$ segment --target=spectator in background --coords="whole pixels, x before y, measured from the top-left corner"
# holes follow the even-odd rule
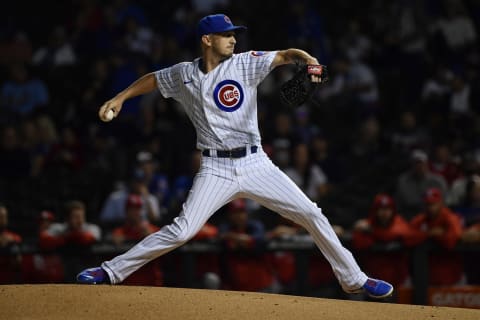
[[[145,55],[146,58],[151,54],[152,50],[152,46],[154,39],[155,35],[153,31],[148,26],[142,25],[138,22],[136,18],[132,16],[126,16],[123,23],[124,33],[124,41],[129,51],[140,54]]]
[[[55,235],[48,231],[60,227],[60,223],[55,222],[55,216],[52,211],[44,210],[40,212],[38,219],[38,243],[39,251],[34,253],[29,254],[25,253],[22,258],[22,267],[23,283],[61,283],[66,280],[63,262],[61,257],[56,251],[58,242]]]
[[[346,56],[353,60],[363,60],[368,59],[371,52],[373,46],[368,34],[362,29],[362,23],[358,20],[351,20],[348,24],[346,33],[342,37],[338,42],[339,49],[344,52]]]
[[[17,130],[14,126],[9,125],[4,127],[1,133],[0,148],[0,179],[18,179],[30,177],[31,167],[30,160],[28,152],[23,148]]]
[[[308,255],[308,266],[306,278],[307,280],[309,295],[316,296],[337,298],[340,294],[337,282],[335,276],[329,263],[321,253],[314,252]],[[268,255],[272,265],[276,279],[281,287],[281,293],[290,293],[295,287],[297,279],[296,257],[294,252],[290,251],[276,251]],[[266,239],[269,240],[292,242],[298,241],[303,243],[307,242],[313,244],[313,240],[306,230],[301,226],[291,221],[280,216],[272,229],[266,233]],[[333,229],[339,238],[345,235],[342,227],[337,225],[332,225]]]
[[[136,156],[136,169],[142,172],[145,177],[145,182],[148,187],[149,193],[156,197],[161,207],[161,211],[164,212],[167,208],[168,204],[169,188],[169,183],[168,178],[165,174],[158,172],[158,163],[151,153],[147,151],[139,151]]]
[[[464,76],[460,75],[455,75],[452,80],[451,85],[451,92],[449,102],[449,112],[452,119],[457,121],[461,123],[469,120],[468,118],[472,115],[473,108],[472,103],[471,85]]]
[[[453,285],[457,283],[461,280],[463,273],[463,260],[461,254],[452,250],[461,238],[462,234],[462,226],[460,216],[444,205],[442,189],[437,188],[429,188],[424,194],[424,211],[413,217],[410,223],[411,226],[420,233],[420,239],[423,241],[431,241],[439,247],[433,248],[429,255],[429,283],[432,285]]]
[[[328,105],[331,104],[331,107],[324,110],[327,116],[333,120],[341,118],[345,128],[352,126],[357,126],[360,121],[371,116],[375,116],[379,110],[379,95],[376,77],[371,68],[361,61],[359,57],[349,57],[343,54],[339,54],[332,62],[329,70],[332,74],[332,80],[323,86],[318,91],[318,97]]]
[[[464,52],[467,48],[475,43],[477,36],[475,26],[472,20],[468,15],[465,7],[462,1],[444,1],[444,16],[440,18],[437,22],[432,25],[431,32],[439,34],[446,45],[444,49],[448,50],[450,58],[460,57],[457,55]],[[453,63],[457,62],[452,60]]]
[[[400,113],[400,120],[397,127],[390,133],[390,138],[392,146],[392,151],[408,155],[415,149],[428,147],[429,141],[428,132],[424,128],[419,125],[417,119],[417,115],[412,111],[408,110]]]
[[[294,252],[290,251],[275,251],[269,254],[269,258],[271,261],[275,277],[281,287],[281,293],[290,293],[294,289],[296,282],[296,261]],[[267,241],[291,241],[298,235],[305,232],[302,227],[289,220],[279,216],[277,221],[273,228],[266,233],[265,236]]]
[[[32,175],[35,177],[39,176],[45,168],[45,163],[48,155],[51,152],[54,145],[58,144],[58,135],[56,125],[54,121],[50,116],[46,115],[42,115],[36,118],[35,117],[36,130],[38,139],[35,147],[33,148],[31,156],[32,162]]]
[[[224,267],[222,278],[225,284],[224,289],[247,291],[276,292],[277,290],[272,268],[267,262],[267,257],[263,251],[265,243],[265,233],[263,224],[260,221],[252,219],[248,215],[244,199],[240,198],[232,201],[227,205],[228,215],[228,220],[219,226],[219,232],[225,252],[221,262]]]
[[[465,224],[468,225],[480,221],[480,175],[474,175],[468,178],[466,186],[465,185],[466,191],[465,200],[457,205],[455,208],[455,211],[460,214]]]
[[[444,195],[448,190],[446,180],[441,176],[431,173],[428,167],[428,157],[427,153],[419,149],[416,149],[412,151],[410,156],[411,164],[409,169],[400,175],[397,181],[395,198],[398,206],[398,211],[408,220],[414,215],[421,211],[424,207],[424,203],[423,196],[428,189],[432,187],[438,187]]]
[[[379,277],[399,287],[409,279],[409,257],[407,253],[408,247],[417,244],[422,240],[419,235],[397,211],[393,197],[386,193],[378,193],[374,198],[367,218],[363,218],[355,222],[352,235],[352,245],[356,250],[360,250],[359,255],[360,262],[366,270],[366,273],[374,277]],[[403,249],[378,252],[372,251],[362,251],[371,248],[377,244],[386,245],[392,245],[399,244]]]
[[[16,30],[13,34],[6,39],[5,43],[0,43],[0,65],[4,65],[6,66],[19,63],[24,64],[31,62],[32,52],[32,44],[30,39],[27,33],[23,30]]]
[[[78,172],[84,166],[84,148],[80,141],[74,128],[67,126],[62,129],[61,134],[60,141],[54,144],[46,156],[45,163],[45,169],[56,170],[65,170],[69,172]]]
[[[428,165],[430,170],[433,174],[437,174],[443,177],[446,182],[448,187],[450,187],[454,181],[460,177],[461,173],[459,165],[460,160],[458,158],[451,154],[451,150],[449,145],[445,143],[438,143],[434,148],[433,155],[432,159],[429,159]]]
[[[316,134],[312,139],[310,144],[311,150],[311,158],[314,164],[320,167],[324,172],[328,178],[329,181],[333,184],[341,182],[345,177],[345,164],[342,158],[337,155],[331,148],[330,140],[326,136],[322,134]]]
[[[295,134],[291,116],[289,112],[281,111],[275,115],[274,124],[272,130],[265,132],[265,143],[273,148],[273,160],[276,165],[283,169],[290,164],[290,152],[293,147],[297,142],[297,138]]]
[[[8,209],[4,204],[0,203],[0,275],[0,284],[8,284],[19,283],[21,279],[21,269],[20,265],[21,261],[20,249],[18,246],[22,241],[20,235],[8,229]]]
[[[460,170],[463,174],[452,182],[452,184],[448,194],[445,200],[447,205],[454,207],[461,207],[466,205],[468,206],[467,198],[469,186],[471,185],[472,181],[480,177],[480,152],[469,152],[463,157]]]
[[[82,94],[80,99],[81,101],[81,106],[85,111],[78,114],[84,121],[93,122],[95,119],[96,113],[95,111],[102,102],[103,97],[107,95],[109,80],[109,65],[107,59],[97,58],[91,64],[87,72],[86,82],[83,86]]]
[[[170,212],[178,212],[185,201],[188,195],[188,193],[193,184],[193,180],[200,167],[201,163],[201,153],[198,149],[191,152],[190,167],[189,172],[180,175],[174,178],[172,186],[172,189],[169,206]]]
[[[218,252],[203,253],[196,256],[196,277],[199,281],[202,288],[211,289],[220,289],[221,285],[219,257]],[[215,242],[218,240],[219,230],[217,226],[212,223],[207,221],[197,234],[192,239],[193,241],[204,242]]]
[[[74,65],[77,61],[76,54],[72,45],[69,41],[67,33],[64,27],[60,25],[54,28],[50,33],[47,44],[40,47],[34,52],[32,59],[32,63],[36,66],[40,67],[41,69],[48,70],[58,67]]]
[[[47,230],[43,231],[40,235],[40,245],[43,249],[55,251],[61,255],[63,261],[65,280],[69,282],[75,279],[74,274],[78,272],[78,268],[81,268],[90,263],[91,255],[90,249],[92,245],[100,241],[102,236],[102,230],[95,224],[86,222],[86,207],[84,203],[80,201],[74,200],[66,202],[64,206],[65,218],[63,223],[54,223],[49,226]]]
[[[310,116],[310,112],[306,106],[301,106],[295,110],[294,117],[294,135],[298,138],[298,142],[302,143],[309,144],[315,135],[317,135],[320,129],[316,125],[312,123]]]
[[[127,199],[125,206],[126,215],[123,225],[114,229],[111,234],[111,241],[118,246],[125,244],[132,244],[159,230],[160,228],[152,224],[142,215],[143,199],[140,195],[130,194]],[[159,286],[163,285],[163,274],[161,269],[160,260],[157,259],[150,262],[132,274],[121,283],[125,285],[136,285]]]
[[[355,110],[351,110],[360,119],[370,116],[375,115],[379,112],[380,102],[379,92],[376,74],[374,72],[372,68],[361,60],[357,60],[349,58],[349,62],[347,62],[348,68],[348,74],[346,80],[346,89],[348,93],[352,95]]]
[[[451,90],[451,83],[454,76],[451,70],[442,64],[438,64],[432,67],[431,75],[425,79],[422,87],[421,98],[422,103],[426,108],[430,114],[447,114],[449,107],[449,103],[448,103]]]
[[[14,120],[17,118],[24,118],[37,112],[49,103],[49,95],[46,83],[40,78],[36,78],[32,77],[30,71],[26,65],[22,64],[14,64],[9,66],[10,75],[10,79],[3,83],[0,92],[0,112],[10,114],[10,119]]]
[[[369,164],[378,159],[385,154],[384,149],[381,132],[381,127],[378,119],[374,116],[368,116],[360,121],[358,128],[359,129],[352,132],[353,136],[352,137],[353,143],[351,144],[350,155],[353,159],[353,163],[357,166],[362,167]]]
[[[113,229],[111,238],[112,242],[117,245],[130,242],[134,242],[145,237],[150,234],[159,230],[159,227],[152,224],[142,215],[143,199],[140,195],[130,194],[126,200],[125,209],[126,216],[123,226]]]
[[[294,147],[293,156],[293,165],[285,169],[284,171],[309,197],[313,201],[318,201],[326,195],[328,191],[328,178],[319,166],[313,163],[310,158],[308,146],[305,144],[299,144]]]
[[[138,195],[142,197],[142,211],[141,209],[142,218],[148,219],[151,223],[158,223],[161,217],[160,213],[161,213],[159,204],[157,198],[149,192],[144,173],[140,171],[134,170],[133,175],[130,177],[128,186],[119,190],[111,192],[104,203],[100,215],[100,220],[106,227],[110,227],[121,224],[125,221],[126,216],[125,205],[130,194]]]
[[[96,224],[88,223],[86,220],[86,207],[84,203],[80,201],[75,200],[65,203],[65,212],[66,214],[64,223],[54,223],[49,225],[47,229],[40,232],[40,247],[44,249],[55,249],[67,252],[73,249],[84,249],[101,240],[102,234],[101,230]]]

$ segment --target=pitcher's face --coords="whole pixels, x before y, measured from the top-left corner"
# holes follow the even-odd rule
[[[224,58],[228,58],[232,56],[234,51],[235,45],[236,43],[235,32],[231,31],[226,32],[214,34],[209,35],[211,43],[211,47],[214,53],[219,56]]]

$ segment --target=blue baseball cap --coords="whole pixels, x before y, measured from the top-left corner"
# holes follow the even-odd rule
[[[247,28],[244,26],[237,26],[233,25],[229,17],[223,14],[216,14],[210,15],[204,17],[199,21],[198,26],[197,32],[199,37],[209,34],[214,33],[218,33],[230,31],[245,31]]]

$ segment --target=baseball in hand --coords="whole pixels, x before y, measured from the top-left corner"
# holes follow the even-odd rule
[[[113,110],[110,109],[105,115],[106,122],[107,121],[111,121],[114,117],[115,114]]]

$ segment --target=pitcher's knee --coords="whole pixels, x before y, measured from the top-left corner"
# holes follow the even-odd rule
[[[173,223],[166,227],[169,234],[170,232],[171,241],[177,245],[181,245],[185,243],[193,237],[197,231],[190,225],[188,220],[184,217],[178,217],[174,219]]]
[[[167,241],[176,246],[180,246],[189,240],[194,236],[197,231],[195,228],[192,228],[188,220],[184,217],[178,217],[174,219],[172,223],[164,227],[157,233],[160,238]]]
[[[315,205],[310,207],[309,206],[308,210],[304,211],[303,216],[306,219],[310,221],[321,221],[327,223],[328,223],[328,219],[327,218],[322,212],[322,210]]]

